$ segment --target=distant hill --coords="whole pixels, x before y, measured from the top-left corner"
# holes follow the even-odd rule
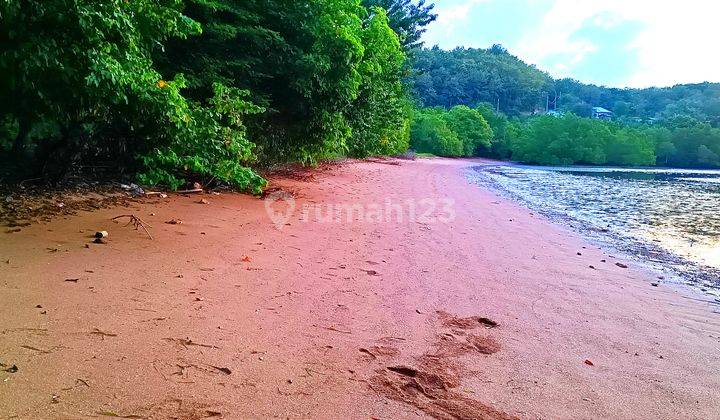
[[[412,78],[412,84],[416,99],[423,106],[437,106],[450,107],[456,105],[464,105],[473,106],[482,102],[488,102],[494,105],[499,104],[501,110],[509,114],[531,112],[545,103],[545,96],[554,83],[553,79],[547,74],[513,56],[499,45],[488,49],[466,49],[460,48],[448,51],[437,48],[423,49],[414,53],[413,60],[414,74]]]
[[[651,122],[682,116],[709,123],[716,127],[720,126],[720,83],[687,84],[664,88],[622,89],[586,84],[570,79],[553,79],[548,73],[524,62],[501,46],[495,45],[487,49],[457,48],[449,52],[436,47],[419,50],[414,54],[413,63],[414,72],[410,81],[415,98],[421,106],[435,106],[450,107],[456,105],[473,106],[483,102],[490,103],[508,115],[517,115],[544,112],[547,105],[551,109],[572,112],[580,116],[590,116],[592,106],[601,106],[614,112],[616,118],[626,121]]]

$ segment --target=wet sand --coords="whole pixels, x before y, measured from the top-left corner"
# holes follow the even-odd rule
[[[53,220],[0,236],[0,413],[0,417],[37,418],[76,418],[135,415],[141,418],[283,417],[302,418],[719,418],[720,410],[720,317],[717,306],[691,291],[666,285],[653,288],[654,274],[614,258],[528,210],[467,182],[462,173],[471,161],[434,159],[417,161],[353,162],[333,167],[307,179],[274,179],[272,183],[295,195],[295,213],[277,229],[262,200],[238,194],[175,196]],[[446,224],[431,220],[353,221],[303,220],[302,205],[391,203],[454,199],[454,219]],[[133,213],[148,223],[154,238],[109,220],[116,215]],[[108,244],[89,244],[96,229],[109,231]]]

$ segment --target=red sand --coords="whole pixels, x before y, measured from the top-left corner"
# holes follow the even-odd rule
[[[0,416],[27,418],[71,418],[112,415],[158,418],[249,417],[389,418],[429,417],[448,418],[720,418],[720,320],[715,307],[690,291],[664,285],[652,288],[653,273],[616,267],[615,260],[563,229],[488,191],[469,185],[461,173],[469,161],[432,159],[396,164],[348,163],[318,175],[314,181],[284,180],[277,182],[298,196],[297,204],[357,203],[454,198],[456,218],[452,223],[336,223],[302,222],[299,210],[280,231],[269,220],[262,200],[240,195],[203,196],[210,204],[198,204],[199,196],[176,197],[69,217],[1,236],[0,253],[0,364],[19,367],[17,373],[0,372]],[[122,213],[134,213],[152,225],[154,240],[108,219]],[[95,230],[109,230],[109,244],[84,247]],[[182,219],[182,225],[164,224],[171,219]]]

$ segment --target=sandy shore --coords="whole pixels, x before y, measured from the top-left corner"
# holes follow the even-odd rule
[[[150,418],[262,417],[367,418],[720,418],[720,318],[717,307],[688,291],[666,286],[652,287],[653,275],[632,266],[621,269],[613,258],[557,225],[467,182],[462,174],[469,161],[433,159],[416,161],[347,163],[306,179],[275,179],[275,184],[294,194],[295,210],[286,221],[276,217],[278,229],[266,212],[266,203],[281,213],[289,203],[267,202],[243,195],[176,196],[64,218],[0,236],[0,417],[37,418],[81,418],[111,415]],[[324,220],[322,210],[335,205],[362,205],[365,221]],[[130,212],[151,224],[153,239],[109,219]],[[401,205],[403,220],[377,221],[368,214],[387,203]],[[407,203],[438,204],[429,218],[411,217]],[[110,231],[108,244],[86,246],[96,229]]]

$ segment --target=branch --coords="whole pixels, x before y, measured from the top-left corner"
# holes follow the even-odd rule
[[[118,219],[125,218],[129,218],[129,222],[125,226],[132,224],[135,228],[136,231],[141,227],[152,241],[153,238],[149,232],[147,228],[145,223],[138,217],[134,215],[121,215],[113,218],[114,221]]]

